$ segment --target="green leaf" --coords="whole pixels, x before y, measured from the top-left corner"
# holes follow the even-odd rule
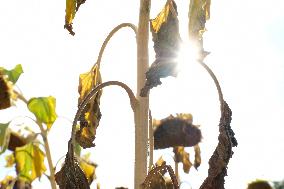
[[[57,115],[55,111],[56,105],[56,100],[54,97],[50,96],[49,97],[45,97],[31,98],[28,103],[27,105],[29,110],[34,114],[39,121],[46,124],[49,130],[57,117]]]
[[[32,143],[30,143],[26,145],[25,146],[16,148],[15,154],[16,168],[18,174],[22,179],[27,180],[31,182],[38,177],[40,177],[46,170],[44,163],[45,154],[44,153],[38,146]]]
[[[74,151],[77,156],[80,156],[81,154],[82,148],[79,143],[78,144],[75,140],[75,144]]]
[[[10,122],[4,124],[2,123],[0,123],[0,156],[3,152],[4,153],[8,146],[10,138],[10,130],[8,126],[9,126]]]
[[[19,65],[16,65],[14,69],[10,70],[8,70],[2,67],[0,67],[0,72],[3,72],[3,74],[8,76],[8,80],[12,82],[14,84],[16,83],[20,76],[23,72],[23,70],[21,64],[17,64]]]

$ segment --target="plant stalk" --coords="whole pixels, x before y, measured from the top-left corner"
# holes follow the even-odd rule
[[[137,28],[134,24],[130,23],[123,23],[121,24],[120,24],[113,29],[108,35],[104,41],[100,49],[98,57],[96,63],[93,67],[94,67],[97,63],[100,68],[100,65],[101,61],[105,48],[106,48],[108,43],[112,37],[113,37],[115,33],[119,31],[121,29],[125,27],[129,27],[130,28],[134,31],[135,35],[137,35]]]
[[[36,122],[39,127],[41,131],[42,139],[43,137],[44,146],[46,154],[47,160],[48,160],[48,164],[50,172],[49,180],[51,185],[51,187],[52,189],[56,189],[55,176],[55,171],[52,160],[51,155],[49,144],[47,136],[47,132],[43,127],[42,123],[37,120],[36,121]],[[20,93],[16,91],[13,92],[17,95],[18,99],[22,100],[25,104],[28,104],[28,100]]]
[[[148,131],[148,123],[149,101],[149,97],[140,97],[140,90],[144,87],[146,79],[145,73],[148,69],[149,65],[148,44],[149,36],[149,20],[150,8],[151,0],[140,0],[140,7],[138,28],[137,39],[137,93],[136,97],[138,101],[138,105],[135,112],[135,154],[134,189],[140,189],[141,185],[146,177],[147,173],[147,153]]]
[[[179,163],[176,160],[174,161],[175,162],[175,175],[177,179],[178,184],[180,184],[180,181],[179,181],[179,169],[178,169],[178,165]],[[174,158],[175,159],[175,158]]]
[[[91,99],[97,92],[105,87],[114,85],[119,86],[124,89],[127,93],[129,97],[131,107],[134,113],[137,106],[138,102],[135,97],[131,89],[125,84],[121,82],[117,81],[107,81],[109,82],[105,82],[99,85],[98,85],[89,92],[87,96],[85,96],[83,100],[80,104],[76,113],[72,124],[71,138],[71,142],[73,145],[73,149],[75,145],[75,134],[76,126],[80,116],[81,116],[83,110],[88,103]]]
[[[56,189],[55,176],[55,171],[52,160],[51,155],[49,144],[47,136],[47,132],[43,127],[42,123],[40,123],[37,119],[38,126],[40,127],[41,133],[43,139],[46,155],[47,159],[50,172],[49,181],[50,179],[51,187],[52,189]]]
[[[149,159],[148,172],[150,171],[153,165],[153,160],[154,144],[154,137],[153,124],[151,110],[149,110],[149,149],[150,147],[149,152],[149,157],[150,155]]]

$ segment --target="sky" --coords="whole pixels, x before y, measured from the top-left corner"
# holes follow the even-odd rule
[[[215,73],[221,85],[225,99],[231,107],[233,114],[232,126],[239,144],[229,164],[225,187],[229,189],[246,188],[247,183],[258,178],[271,181],[284,179],[283,175],[284,163],[283,128],[282,119],[284,112],[284,24],[283,1],[277,0],[266,1],[262,0],[247,1],[220,0],[211,2],[211,17],[206,25],[207,31],[204,35],[204,48],[212,53],[204,60]],[[0,9],[0,65],[11,69],[17,64],[22,64],[24,73],[16,84],[27,98],[53,95],[56,99],[58,119],[53,126],[49,136],[53,162],[57,162],[66,152],[71,130],[71,121],[76,113],[77,101],[78,75],[87,72],[95,62],[101,45],[112,28],[123,22],[137,23],[138,19],[139,1],[128,0],[112,1],[108,0],[100,1],[89,0],[81,6],[74,21],[75,36],[70,36],[64,27],[65,2],[56,0],[30,0],[24,1],[16,0],[1,1]],[[209,76],[200,66],[189,61],[187,56],[179,58],[184,66],[177,78],[162,79],[163,84],[150,92],[150,107],[154,118],[161,119],[171,114],[185,112],[193,114],[194,124],[201,125],[203,137],[201,145],[202,163],[198,171],[191,170],[188,175],[182,174],[181,181],[186,181],[182,188],[190,187],[197,189],[207,175],[208,161],[217,144],[218,124],[220,115],[217,91]],[[101,101],[102,120],[97,131],[96,147],[90,150],[92,159],[99,165],[96,173],[102,188],[113,188],[117,186],[127,186],[133,189],[134,139],[134,119],[126,93],[117,87],[105,88]],[[135,37],[131,29],[122,29],[113,38],[107,47],[101,65],[102,81],[117,80],[124,82],[136,93],[136,58]],[[23,123],[37,129],[29,120],[18,116],[32,116],[20,101],[17,106],[0,112],[0,123],[7,122],[16,117],[15,123]],[[177,0],[180,24],[180,31],[183,41],[187,42],[187,25],[188,1]],[[166,2],[162,0],[152,0],[151,18],[154,18]],[[172,165],[171,150],[155,151],[155,160],[161,155]],[[44,177],[33,185],[35,189],[51,187]],[[0,178],[13,171],[4,169],[4,156],[0,156]],[[154,54],[150,44],[150,64],[154,59]]]

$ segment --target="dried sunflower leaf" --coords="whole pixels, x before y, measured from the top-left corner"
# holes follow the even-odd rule
[[[201,163],[201,153],[199,145],[198,144],[194,146],[195,155],[194,164],[195,169],[197,170]]]
[[[170,188],[177,189],[179,188],[176,176],[175,176],[174,172],[171,167],[172,166],[166,165],[161,165],[163,166],[158,166],[152,169],[148,174],[141,186],[142,189],[166,189]],[[168,172],[171,178],[169,179],[163,176],[166,172]]]
[[[162,158],[162,155],[157,161],[155,164],[157,166],[159,166],[166,165],[166,161]]]
[[[189,35],[190,39],[197,40],[201,40],[203,35],[204,31],[206,31],[205,27],[206,19],[207,21],[210,17],[210,8],[211,0],[190,0],[189,11],[188,15],[189,19]]]
[[[76,14],[76,13],[79,9],[80,6],[84,3],[85,3],[86,0],[66,0],[66,4],[65,17],[65,23],[64,28],[68,30],[71,35],[75,35],[74,31],[73,30],[72,23]]]
[[[189,19],[188,29],[189,33],[189,37],[192,42],[197,46],[199,53],[199,60],[203,61],[203,59],[210,53],[208,52],[203,50],[203,34],[206,30],[205,26],[206,20],[210,19],[210,8],[211,0],[190,0],[189,11],[188,15]]]
[[[183,169],[185,173],[189,173],[190,169],[191,168],[193,164],[191,162],[189,158],[189,153],[185,151],[184,147],[182,146],[178,146],[173,148],[173,151],[175,155],[175,161],[179,163],[180,161],[183,165]]]
[[[90,102],[86,105],[80,117],[80,128],[76,133],[76,140],[83,148],[87,148],[95,146],[93,143],[96,134],[96,130],[99,124],[99,122],[101,118],[101,114],[99,104],[100,106],[100,99],[102,92],[103,91],[99,91],[96,95],[94,95]],[[79,82],[78,93],[79,91],[80,96],[78,100],[78,105],[82,102],[85,97],[93,88],[102,83],[101,77],[98,65],[95,65],[90,72],[84,73],[80,75]]]
[[[176,65],[177,67],[177,54],[181,40],[179,32],[179,24],[177,16],[177,8],[175,2],[172,0],[168,0],[163,9],[156,18],[150,21],[150,26],[152,34],[152,39],[154,43],[154,49],[156,54],[156,58],[149,69],[146,73],[146,81],[145,86],[141,89],[140,96],[144,97],[148,95],[150,89],[157,86],[161,84],[160,79],[170,76],[176,76],[177,74]]]
[[[230,125],[232,117],[232,112],[228,105],[224,100],[223,104],[219,126],[219,129],[218,144],[213,154],[209,160],[209,164],[208,175],[201,186],[200,189],[213,189],[217,188],[224,189],[224,184],[225,180],[224,178],[227,174],[227,166],[229,162],[229,161],[233,154],[232,147],[234,147],[237,145],[237,141],[232,130]]]

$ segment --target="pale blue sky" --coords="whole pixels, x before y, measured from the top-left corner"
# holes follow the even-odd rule
[[[234,149],[235,153],[230,162],[226,182],[226,188],[231,189],[245,188],[248,181],[258,178],[273,180],[283,179],[284,163],[283,128],[282,119],[284,112],[284,24],[283,1],[279,0],[266,1],[262,0],[247,1],[220,0],[211,2],[211,18],[206,25],[208,30],[204,35],[205,50],[212,51],[205,61],[215,72],[221,83],[224,95],[233,112],[232,126],[240,145]],[[103,40],[111,29],[122,22],[130,22],[137,23],[139,1],[127,0],[114,1],[108,0],[101,1],[89,0],[80,9],[74,22],[75,37],[70,36],[67,31],[63,29],[65,2],[56,0],[45,1],[41,0],[11,1],[1,1],[0,12],[0,65],[11,69],[15,65],[21,63],[25,73],[21,76],[18,85],[27,98],[35,96],[55,96],[57,100],[57,114],[73,120],[77,105],[77,97],[78,75],[89,70],[95,61]],[[154,118],[162,118],[175,113],[186,112],[193,113],[195,124],[200,124],[204,136],[201,147],[203,161],[199,171],[193,171],[188,175],[182,175],[182,180],[188,180],[194,189],[198,188],[206,176],[208,166],[207,162],[216,144],[219,109],[217,93],[211,80],[201,67],[192,63],[188,65],[188,70],[181,72],[179,77],[165,79],[162,86],[151,91],[151,107]],[[123,185],[131,187],[133,183],[134,137],[133,117],[127,96],[118,87],[105,89],[102,99],[102,111],[103,117],[97,133],[96,146],[92,151],[92,157],[99,165],[97,175],[102,187],[107,189]],[[135,93],[136,55],[134,33],[124,28],[112,40],[105,52],[101,69],[103,80],[119,80],[128,84]],[[66,153],[71,123],[60,117],[50,132],[51,148],[55,162]],[[181,34],[185,42],[187,35],[187,21],[188,1],[176,0],[180,16]],[[21,102],[18,107],[0,112],[0,122],[6,122],[18,115],[29,115]],[[152,18],[158,13],[165,1],[156,0],[152,2]],[[0,156],[0,177],[6,174],[3,164],[3,156]],[[48,182],[43,178],[44,188],[49,188]],[[41,183],[36,183],[35,189],[42,188]],[[161,154],[166,152],[157,152],[155,158]],[[151,62],[154,56],[151,48]]]

